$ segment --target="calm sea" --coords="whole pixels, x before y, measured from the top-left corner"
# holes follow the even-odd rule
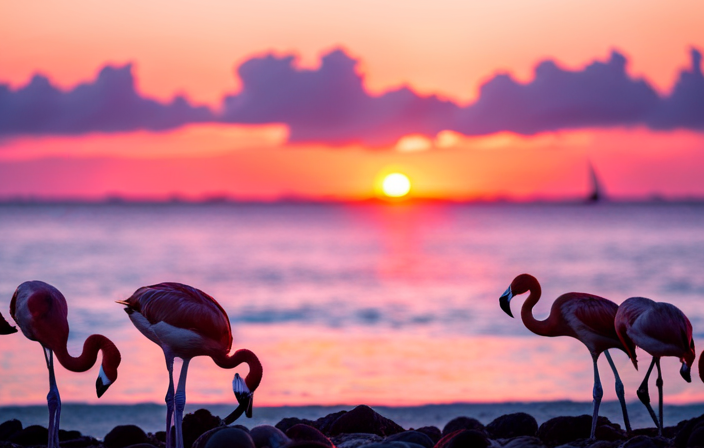
[[[265,366],[265,378],[255,396],[255,407],[360,404],[403,406],[465,402],[482,403],[563,400],[590,401],[593,381],[590,355],[575,339],[538,337],[499,310],[498,298],[516,275],[528,271],[541,281],[544,295],[534,314],[545,317],[554,298],[567,291],[591,292],[618,302],[637,295],[675,304],[690,317],[698,345],[704,333],[704,204],[615,204],[590,206],[578,204],[368,205],[248,205],[218,204],[0,205],[0,296],[4,316],[14,289],[24,280],[41,279],[59,288],[69,301],[70,352],[77,356],[87,335],[99,332],[113,339],[124,356],[117,381],[100,401],[95,396],[96,367],[83,374],[56,369],[63,402],[126,404],[163,402],[167,381],[162,351],[138,332],[115,300],[127,298],[139,286],[174,280],[200,288],[217,299],[231,318],[236,348],[246,347],[256,352]],[[41,347],[18,334],[0,338],[0,406],[43,404],[49,387]],[[234,404],[230,383],[234,372],[222,370],[207,358],[196,358],[189,369],[188,400],[193,403]],[[665,402],[672,404],[704,403],[704,386],[695,373],[692,385],[681,380],[676,359],[664,359]],[[645,371],[636,372],[623,352],[613,353],[631,401]],[[599,362],[606,400],[614,400],[613,377],[604,358]],[[639,351],[640,364],[648,366],[649,356]],[[518,297],[513,304],[516,312],[524,299]]]

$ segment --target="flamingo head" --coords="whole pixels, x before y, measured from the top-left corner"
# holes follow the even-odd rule
[[[99,399],[117,379],[118,375],[118,368],[121,362],[121,354],[115,345],[108,339],[100,335],[93,335],[93,337],[101,340],[101,349],[103,354],[103,358],[98,377],[96,381],[96,391]]]
[[[238,402],[241,408],[243,408],[245,414],[247,418],[252,418],[253,395],[254,391],[248,386],[246,380],[243,380],[241,376],[236,372],[233,382],[233,391]]]
[[[103,365],[101,365],[99,375],[96,381],[96,390],[98,398],[102,397],[102,396],[114,382],[117,378],[117,369],[112,370],[110,371],[111,375],[107,375]]]
[[[499,299],[500,306],[504,312],[506,312],[509,316],[514,317],[510,309],[510,302],[514,296],[522,294],[531,290],[531,288],[539,290],[539,285],[535,277],[529,274],[521,274],[514,279],[508,288]]]
[[[681,365],[680,373],[684,380],[690,383],[691,381],[691,368],[694,362],[696,355],[693,339],[690,336],[689,349],[681,359],[682,367]],[[700,377],[701,375],[701,367],[700,369]],[[700,361],[700,367],[701,365],[701,359]]]
[[[511,286],[509,286],[499,299],[499,303],[502,310],[511,317],[514,317],[511,311],[510,306],[510,302],[513,297],[513,292]]]

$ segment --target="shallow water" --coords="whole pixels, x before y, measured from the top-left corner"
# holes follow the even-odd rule
[[[518,319],[511,319],[498,308],[498,298],[517,273],[530,272],[542,282],[543,298],[534,311],[539,318],[547,315],[552,299],[567,291],[585,291],[619,302],[636,294],[676,304],[691,318],[697,343],[704,333],[704,275],[704,206],[679,204],[600,204],[596,206],[540,204],[408,205],[353,205],[114,204],[108,205],[0,205],[0,295],[6,307],[16,286],[28,279],[41,279],[58,287],[69,300],[70,353],[79,354],[85,336],[98,331],[114,340],[124,354],[118,380],[99,402],[93,389],[98,367],[80,375],[57,368],[60,391],[64,401],[98,403],[162,403],[167,383],[161,350],[136,330],[115,300],[126,298],[139,286],[165,281],[179,281],[200,288],[218,299],[231,318],[236,348],[246,347],[258,353],[265,366],[264,380],[255,397],[255,406],[368,404],[401,406],[431,403],[566,400],[590,401],[593,381],[590,357],[582,344],[570,338],[541,338],[527,331]],[[46,370],[39,345],[18,335],[0,338],[0,405],[43,404],[48,390]],[[189,369],[188,401],[204,403],[235,403],[230,387],[233,372],[221,370],[211,360],[196,358]],[[704,402],[704,386],[697,377],[691,385],[679,378],[677,360],[663,359],[666,403]],[[644,373],[635,371],[624,353],[612,353],[625,383],[628,399],[632,401]],[[606,400],[615,400],[612,372],[603,358],[600,362]],[[648,355],[639,351],[640,365],[647,365]],[[517,311],[523,299],[519,296],[512,304]]]

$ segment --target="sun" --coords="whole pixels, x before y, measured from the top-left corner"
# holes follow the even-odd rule
[[[383,192],[387,197],[399,198],[408,194],[411,187],[411,183],[409,179],[406,175],[399,173],[392,173],[385,176],[383,180],[382,187]]]

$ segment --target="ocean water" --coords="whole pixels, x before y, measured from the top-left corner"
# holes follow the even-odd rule
[[[451,403],[526,403],[558,400],[591,401],[593,379],[590,356],[582,344],[574,339],[537,337],[501,311],[497,299],[516,275],[528,271],[540,280],[544,295],[533,312],[545,318],[555,297],[567,291],[591,292],[619,303],[632,295],[674,303],[691,318],[697,345],[704,334],[704,204],[591,204],[445,204],[285,205],[185,204],[0,205],[0,300],[4,316],[14,289],[24,280],[41,279],[62,290],[69,304],[70,352],[77,356],[87,335],[98,332],[110,337],[123,353],[118,380],[99,401],[94,392],[98,366],[83,374],[56,369],[63,402],[98,404],[162,403],[168,381],[161,350],[138,332],[115,300],[125,299],[140,286],[174,280],[200,288],[216,298],[231,317],[235,348],[247,347],[257,353],[265,366],[264,380],[255,395],[255,407],[355,405],[361,403],[392,408]],[[0,407],[42,405],[48,391],[48,377],[40,346],[18,334],[0,338]],[[190,365],[187,393],[189,402],[230,407],[235,403],[230,385],[234,371],[221,370],[208,358],[196,358]],[[676,359],[662,360],[667,404],[692,405],[704,401],[704,385],[696,375],[690,385],[681,380]],[[645,371],[636,372],[624,352],[612,353],[631,402]],[[614,400],[613,376],[604,358],[599,363],[606,400]],[[647,365],[650,356],[639,351],[640,365]],[[518,296],[512,304],[516,312],[524,299]]]

